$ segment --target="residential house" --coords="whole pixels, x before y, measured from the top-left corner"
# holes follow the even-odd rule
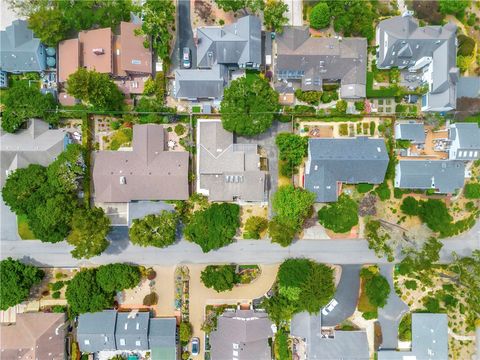
[[[165,132],[163,125],[148,124],[144,125],[133,125],[133,138],[131,151],[97,151],[93,153],[93,181],[95,202],[122,203],[138,200],[186,200],[189,196],[188,170],[189,164],[189,153],[185,151],[167,151]]]
[[[27,21],[23,20],[16,20],[4,30],[0,32],[0,70],[8,73],[41,72],[47,68],[47,62],[46,49],[39,39],[35,37],[32,31],[28,27]]]
[[[179,99],[193,100],[204,99],[220,99],[223,95],[223,89],[228,83],[231,70],[242,69],[259,69],[262,63],[262,40],[261,21],[258,17],[249,15],[241,18],[234,23],[222,26],[199,27],[196,31],[196,48],[197,69],[177,69],[175,75],[174,96]]]
[[[448,318],[446,314],[412,313],[412,336],[411,351],[382,350],[378,351],[378,360],[394,360],[417,359],[449,360],[448,347]]]
[[[145,81],[150,77],[153,71],[153,65],[152,50],[144,48],[145,37],[135,35],[135,30],[140,28],[140,25],[128,22],[120,22],[120,35],[114,34],[110,28],[105,28],[82,31],[78,33],[78,38],[65,40],[59,43],[58,60],[58,79],[59,83],[65,83],[69,76],[81,67],[101,73],[110,74],[121,91],[126,95],[143,93]],[[59,100],[62,102],[62,96]]]
[[[308,159],[305,166],[305,188],[315,193],[317,202],[335,202],[341,192],[341,183],[356,184],[361,183],[378,184],[383,183],[389,160],[389,157],[383,139],[373,139],[366,137],[359,137],[348,139],[309,139],[308,154]]]
[[[400,160],[396,166],[394,183],[397,188],[409,189],[432,190],[436,193],[445,194],[452,194],[463,187],[465,175],[465,166],[462,161],[448,160]]]
[[[31,164],[38,164],[43,166],[47,166],[56,159],[59,154],[64,151],[70,140],[66,132],[59,129],[49,129],[48,123],[38,119],[31,119],[26,124],[26,128],[18,130],[16,133],[10,133],[0,132],[0,188],[4,186],[6,180],[9,174],[20,168],[24,168]],[[1,222],[0,239],[13,239],[18,238],[16,222],[16,216],[6,205],[1,199]]]
[[[218,360],[233,359],[242,360],[271,360],[271,350],[268,339],[273,337],[274,324],[269,319],[267,313],[263,312],[257,312],[253,310],[237,310],[230,312],[225,312],[217,319],[217,329],[210,334],[209,340],[211,347],[211,360]]]
[[[302,312],[293,316],[290,326],[290,332],[291,336],[298,338],[305,343],[306,353],[306,359],[313,360],[334,360],[345,359],[366,360],[370,360],[368,340],[365,330],[351,331],[347,331],[335,330],[331,328],[322,329],[321,314],[310,314],[307,312]]]
[[[284,32],[277,37],[277,55],[275,69],[277,83],[276,88],[281,92],[292,92],[296,89],[307,91],[313,90],[322,91],[323,84],[340,84],[340,98],[351,99],[365,98],[366,94],[367,39],[363,38],[319,37],[311,37],[308,27],[284,27]]]
[[[476,123],[455,123],[450,125],[448,129],[449,139],[451,141],[449,149],[449,159],[462,160],[466,161],[471,160],[480,159],[480,126]]]
[[[220,120],[211,120],[199,119],[197,123],[197,192],[209,197],[213,201],[266,202],[266,173],[260,169],[260,156],[257,144],[235,144],[233,133],[224,130]]]
[[[425,131],[424,124],[419,122],[411,121],[399,121],[395,123],[395,140],[405,140],[409,141],[413,144],[424,144],[426,135],[425,136]]]
[[[139,312],[136,310],[129,312],[118,312],[114,310],[106,310],[101,312],[81,314],[79,317],[77,331],[77,338],[79,346],[81,352],[91,353],[120,351],[125,352],[144,353],[150,350],[151,360],[176,360],[178,357],[177,333],[176,318],[150,318],[150,312]]]
[[[457,28],[455,24],[449,23],[443,26],[426,26],[420,27],[417,20],[407,15],[394,17],[382,21],[378,24],[376,32],[377,58],[377,68],[382,69],[387,69],[395,67],[402,69],[408,69],[409,73],[419,75],[422,83],[428,85],[428,91],[422,98],[422,111],[448,111],[456,108],[456,88],[459,77],[459,70],[456,66],[456,55],[457,47],[456,32]]]
[[[33,312],[31,313],[21,313],[16,315],[16,323],[8,326],[2,325],[0,328],[0,356],[2,360],[29,360],[33,359],[64,360],[66,356],[65,348],[66,350],[65,313],[53,313]]]

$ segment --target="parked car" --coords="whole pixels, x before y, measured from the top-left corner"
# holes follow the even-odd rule
[[[189,48],[188,47],[184,47],[186,48],[183,48],[183,67],[187,69],[189,69],[191,66],[191,52]]]
[[[200,350],[200,341],[198,337],[194,337],[191,342],[191,355],[195,356],[199,354]]]
[[[322,314],[326,316],[327,315],[335,308],[338,303],[335,299],[332,299],[322,310]]]

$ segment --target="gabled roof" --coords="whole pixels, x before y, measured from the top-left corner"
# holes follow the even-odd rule
[[[197,191],[207,195],[211,201],[231,201],[237,198],[242,201],[264,201],[265,193],[265,172],[259,170],[260,158],[258,152],[258,146],[254,144],[234,144],[233,133],[224,130],[220,120],[210,120],[200,119],[197,123]]]
[[[367,40],[363,38],[334,38],[310,37],[309,27],[284,27],[283,33],[277,37],[277,48],[276,75],[278,79],[297,80],[302,79],[302,90],[322,90],[323,80],[341,80],[341,96],[347,98],[365,97],[366,89]]]
[[[119,43],[119,47],[115,49],[114,59],[117,59],[114,63],[119,62],[120,66],[119,65],[115,72],[122,76],[127,75],[123,73],[138,73],[149,74],[153,72],[152,57],[152,51],[149,49],[144,47],[145,36],[136,36],[134,32],[142,26],[129,22],[121,22],[120,27],[120,34],[118,37]],[[120,61],[117,60],[120,56]]]
[[[3,31],[0,31],[0,69],[9,72],[39,72],[45,69],[45,54],[43,48],[41,54],[37,53],[42,45],[39,38],[34,37],[33,31],[28,28],[28,22],[24,20],[14,20],[12,24]]]
[[[390,350],[384,351],[378,351],[378,360],[384,360],[425,359],[445,360],[449,360],[448,349],[448,318],[446,314],[412,313],[412,340],[411,351],[394,351]]]
[[[115,330],[117,318],[117,312],[113,310],[105,310],[105,311],[93,313],[84,313],[79,316],[77,331],[77,337],[80,351],[85,352],[95,352],[105,350],[116,350],[115,337]]]
[[[174,97],[179,98],[193,99],[202,98],[221,98],[223,95],[223,90],[226,83],[224,70],[227,70],[223,67],[215,64],[212,69],[195,69],[191,70],[179,69],[175,70],[175,90]]]
[[[110,28],[102,28],[100,29],[88,30],[80,31],[78,36],[81,47],[81,52],[80,54],[81,58],[80,65],[90,70],[95,70],[100,73],[113,73],[112,49],[113,39],[113,34]]]
[[[189,197],[188,178],[189,153],[185,151],[165,151],[165,131],[162,125],[147,124],[145,125],[134,125],[133,134],[132,151],[99,151],[93,153],[93,178],[95,194],[95,200],[99,202],[128,202],[134,200],[185,200]]]
[[[124,312],[117,312],[117,319],[115,329],[115,334],[116,350],[149,350],[148,337],[149,319],[151,315],[147,312],[137,312],[133,311],[128,313]]]
[[[367,360],[370,358],[369,353],[368,339],[365,331],[333,331],[333,337],[326,338],[322,336],[321,314],[310,314],[307,312],[302,312],[293,316],[290,326],[292,336],[301,338],[306,342],[307,350],[307,358],[313,360],[337,360],[341,359],[350,360]]]
[[[396,166],[395,179],[395,187],[410,189],[437,189],[439,193],[448,194],[453,193],[458,189],[463,187],[465,174],[465,166],[462,161],[448,160],[400,160]]]
[[[383,139],[373,139],[365,137],[359,137],[351,139],[309,139],[309,161],[306,166],[305,187],[317,195],[316,202],[331,202],[337,200],[337,182],[354,183],[365,183],[378,184],[383,182],[389,159],[385,144]]]
[[[263,312],[258,312],[251,310],[237,310],[233,312],[226,312],[218,318],[217,329],[210,334],[210,339],[212,359],[230,359],[235,358],[239,360],[271,360],[271,350],[267,339],[273,336],[272,323],[268,318],[267,314]]]
[[[35,359],[64,360],[66,355],[65,350],[66,346],[65,341],[65,314],[61,313],[49,313],[36,312],[32,313],[22,313],[16,315],[16,324],[8,326],[2,326],[0,331],[1,359],[17,359],[24,360]]]
[[[176,342],[176,318],[150,318],[149,335],[149,343],[152,354],[152,360],[176,360],[177,347]]]
[[[425,129],[423,123],[411,122],[397,122],[395,125],[395,139],[407,140],[411,141],[415,143],[425,143]]]
[[[449,138],[452,140],[458,139],[460,145],[458,149],[467,150],[480,150],[480,126],[476,123],[455,123],[450,126],[449,131]]]

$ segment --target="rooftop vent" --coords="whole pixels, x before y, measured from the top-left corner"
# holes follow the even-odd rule
[[[124,176],[120,176],[120,177],[119,181],[121,185],[127,184],[126,183],[126,177]]]
[[[95,48],[91,51],[96,55],[101,55],[105,53],[105,52],[103,48]]]

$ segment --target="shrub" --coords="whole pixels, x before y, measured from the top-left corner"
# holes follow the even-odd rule
[[[358,111],[364,111],[365,109],[365,105],[364,101],[356,101],[355,104],[355,109]]]
[[[366,320],[372,320],[378,318],[378,312],[376,311],[368,311],[370,312],[366,312],[362,313],[362,317]]]
[[[346,113],[347,106],[347,102],[343,100],[338,100],[336,104],[336,109],[339,113],[344,114]]]
[[[343,123],[339,125],[339,134],[342,136],[347,136],[348,134],[348,124]]]
[[[344,233],[350,231],[352,227],[358,224],[358,204],[347,195],[342,194],[335,203],[329,204],[319,210],[318,215],[319,222],[326,228],[338,233]]]
[[[295,236],[295,229],[288,225],[283,223],[276,216],[268,223],[268,233],[271,239],[271,241],[279,244],[283,247],[289,246],[292,242]]]
[[[469,183],[465,185],[464,192],[466,198],[469,199],[479,199],[480,197],[480,183]]]
[[[375,190],[380,199],[380,200],[384,201],[390,199],[391,195],[391,192],[387,182],[384,182],[378,186]]]
[[[403,317],[399,325],[399,331],[398,329],[399,336],[399,340],[402,341],[410,341],[412,340],[411,319],[412,318],[411,313],[406,313]]]
[[[57,282],[50,284],[51,290],[54,291],[58,291],[62,289],[65,284],[63,281],[57,281]]]
[[[426,201],[422,201],[420,204],[420,208],[419,215],[422,220],[431,230],[442,233],[448,233],[449,229],[451,226],[451,222],[453,219],[449,213],[444,202],[438,199],[429,199]]]
[[[475,46],[475,40],[472,38],[463,34],[461,34],[457,36],[458,42],[458,48],[457,55],[462,56],[471,56],[474,50]]]
[[[320,2],[314,6],[310,13],[309,20],[311,28],[318,29],[328,27],[330,23],[331,16],[329,7],[326,3]]]
[[[387,299],[391,289],[389,284],[385,277],[377,274],[366,280],[366,293],[369,300],[372,305],[379,307],[383,307],[386,305]]]
[[[375,131],[376,125],[374,121],[371,121],[369,127],[370,132],[370,136],[374,136],[375,135]]]
[[[259,216],[252,216],[247,219],[245,226],[245,231],[243,237],[246,239],[258,239],[260,238],[260,234],[267,229],[268,225],[268,221],[264,218]]]
[[[155,292],[151,292],[151,293],[145,296],[143,300],[143,305],[146,306],[150,306],[157,305],[158,301],[158,296]]]
[[[201,273],[201,278],[202,282],[206,287],[211,288],[218,292],[228,291],[232,289],[234,285],[240,283],[240,278],[236,273],[234,265],[208,265]]]
[[[274,349],[275,359],[282,360],[289,360],[293,357],[292,356],[289,345],[288,340],[289,339],[288,334],[283,328],[280,328],[276,334],[275,336]]]
[[[372,190],[374,186],[373,184],[364,183],[360,183],[356,185],[356,188],[359,193],[366,193]]]
[[[303,102],[305,102],[311,105],[318,105],[320,100],[322,96],[322,92],[318,91],[302,91],[301,89],[297,89],[296,91],[295,89],[295,97],[299,100]]]
[[[440,304],[438,299],[433,297],[427,297],[423,299],[423,303],[428,313],[439,313],[441,310]]]
[[[119,129],[121,125],[119,121],[111,121],[110,124],[111,129],[113,130],[117,130]]]
[[[418,215],[420,210],[419,203],[414,197],[410,196],[409,196],[404,199],[403,200],[401,205],[400,208],[403,213],[410,216],[414,216]]]
[[[56,291],[52,293],[52,298],[55,299],[59,299],[61,295],[60,291]]]
[[[180,323],[179,330],[179,334],[180,342],[184,345],[188,344],[192,336],[192,327],[190,323],[188,322],[183,321]]]
[[[416,290],[417,288],[417,282],[414,280],[406,280],[404,284],[406,289],[412,290]]]
[[[185,126],[181,124],[177,124],[174,129],[175,133],[179,136],[182,136],[185,132]]]
[[[404,193],[404,191],[402,189],[398,188],[394,188],[394,198],[397,199],[401,199]]]
[[[323,103],[328,103],[332,101],[332,94],[329,92],[324,92],[321,97],[322,104]]]

